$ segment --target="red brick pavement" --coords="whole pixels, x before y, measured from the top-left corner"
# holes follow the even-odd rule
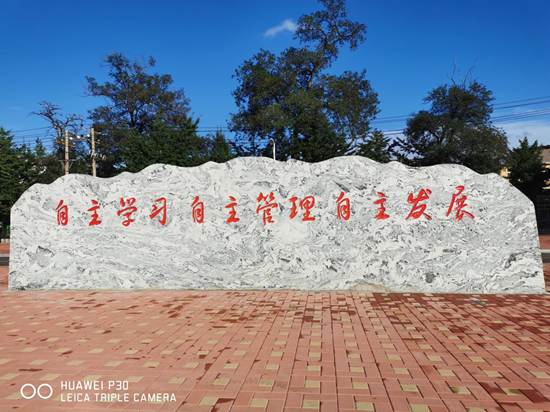
[[[550,249],[550,235],[539,235],[539,240],[541,249]]]
[[[9,250],[10,246],[9,243],[0,243],[0,254],[9,254]]]
[[[521,295],[379,294],[352,292],[314,293],[291,291],[150,291],[131,292],[55,291],[12,292],[6,289],[6,267],[0,270],[0,411],[130,411],[296,411],[301,410],[340,411],[522,411],[550,411],[550,297]],[[176,402],[148,403],[129,403],[68,402],[69,391],[60,392],[61,381],[103,381],[106,386],[109,380],[128,380],[128,393],[175,393]],[[21,398],[20,389],[24,383],[51,384],[55,396],[47,400]]]

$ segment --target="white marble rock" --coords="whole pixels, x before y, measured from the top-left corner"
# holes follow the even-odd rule
[[[222,164],[210,162],[198,167],[184,168],[157,164],[135,174],[125,173],[108,179],[75,174],[62,177],[49,185],[34,185],[23,194],[11,210],[12,230],[9,284],[10,289],[280,289],[500,293],[544,293],[544,282],[533,203],[506,180],[494,174],[480,175],[463,166],[452,165],[412,168],[396,162],[383,164],[361,157],[341,157],[314,164],[297,161],[280,162],[265,158],[238,158]],[[432,191],[426,212],[433,218],[405,219],[412,206],[406,200],[410,191],[416,196],[422,187]],[[476,216],[458,221],[446,214],[456,185],[464,185],[468,211]],[[301,209],[293,220],[289,218],[290,197],[313,195],[317,201],[311,212],[316,221],[303,223]],[[274,223],[265,225],[256,210],[258,193],[274,193],[279,208],[273,210]],[[123,217],[116,215],[121,197],[136,197],[135,223],[127,227],[122,226]],[[168,200],[168,218],[165,226],[149,216],[154,199],[164,195]],[[351,217],[347,222],[337,218],[336,199],[342,190],[351,201]],[[191,209],[194,196],[199,196],[205,207],[204,224],[193,223]],[[388,220],[375,220],[377,191],[385,192]],[[62,198],[69,208],[69,222],[65,227],[57,224],[56,206]],[[99,200],[101,225],[89,227],[91,199]],[[229,195],[237,199],[238,224],[227,224]]]

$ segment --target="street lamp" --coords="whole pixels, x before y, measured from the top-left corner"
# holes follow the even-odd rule
[[[273,160],[276,160],[276,146],[275,142],[273,138],[270,138],[269,141],[272,145],[273,155]]]

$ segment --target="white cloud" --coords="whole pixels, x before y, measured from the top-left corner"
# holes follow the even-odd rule
[[[282,23],[276,26],[274,26],[268,29],[264,32],[264,36],[267,37],[273,37],[284,32],[289,32],[293,33],[295,32],[297,28],[297,24],[291,19],[285,19]]]
[[[550,145],[550,120],[525,120],[523,121],[516,121],[514,122],[495,124],[507,133],[511,147],[516,147],[520,138],[527,137],[530,142],[537,140],[539,144]]]

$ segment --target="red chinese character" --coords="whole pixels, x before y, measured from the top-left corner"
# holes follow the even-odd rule
[[[273,223],[273,218],[271,214],[271,208],[278,208],[278,204],[275,201],[274,195],[272,191],[266,196],[261,192],[258,197],[257,200],[258,203],[263,202],[265,203],[262,205],[258,204],[256,212],[258,215],[261,210],[263,212],[262,215],[263,224]]]
[[[235,223],[241,220],[237,217],[237,213],[235,207],[237,206],[237,202],[235,197],[231,196],[229,196],[230,202],[224,207],[230,209],[229,212],[229,216],[226,220],[226,223]]]
[[[423,215],[425,216],[427,220],[431,220],[431,216],[424,212],[428,206],[424,204],[419,204],[419,203],[429,199],[429,195],[431,194],[431,189],[421,189],[417,197],[413,197],[413,193],[409,193],[407,200],[408,203],[412,205],[411,210],[406,218],[407,219],[411,218],[417,219]]]
[[[120,199],[120,207],[123,209],[118,210],[117,213],[118,216],[124,216],[126,219],[122,221],[122,226],[128,227],[131,223],[135,221],[135,219],[132,219],[132,215],[137,211],[137,207],[134,206],[136,199],[132,197],[125,199],[122,196]]]
[[[456,208],[455,219],[460,222],[465,215],[473,219],[474,215],[468,211],[462,210],[467,206],[466,202],[467,196],[461,194],[464,190],[464,185],[460,185],[456,187],[456,192],[452,196],[451,202],[447,211],[446,216],[449,216],[452,212],[454,208]]]
[[[350,202],[349,198],[345,197],[345,193],[341,192],[337,200],[337,215],[340,220],[344,220],[345,221],[349,220],[351,213],[350,206]]]
[[[192,213],[193,221],[200,224],[204,223],[204,214],[205,212],[204,203],[200,200],[199,196],[195,196],[195,197],[192,203]]]
[[[162,225],[165,225],[167,216],[167,201],[165,197],[160,197],[156,199],[155,198],[155,203],[159,203],[162,205],[158,206],[157,204],[153,204],[152,210],[149,216],[151,220],[160,214],[161,214],[161,217],[159,221]]]
[[[99,215],[96,211],[100,208],[99,203],[97,200],[93,200],[91,201],[92,205],[93,206],[86,210],[92,213],[92,217],[89,223],[87,224],[90,226],[100,225],[102,222],[99,217]]]
[[[374,202],[375,204],[379,206],[377,210],[377,215],[376,213],[375,218],[379,220],[383,220],[388,218],[390,217],[386,212],[385,204],[386,200],[386,195],[382,192],[377,192],[379,199]]]
[[[315,217],[311,216],[310,213],[311,209],[315,206],[315,200],[313,196],[307,196],[299,202],[299,207],[303,210],[303,214],[302,221],[315,221]],[[292,219],[297,215],[297,206],[296,201],[299,199],[295,196],[289,199],[292,204],[289,217]]]
[[[64,200],[60,200],[56,208],[57,216],[57,221],[58,225],[65,226],[68,224],[68,217],[69,219],[68,212],[68,206],[64,204]]]

